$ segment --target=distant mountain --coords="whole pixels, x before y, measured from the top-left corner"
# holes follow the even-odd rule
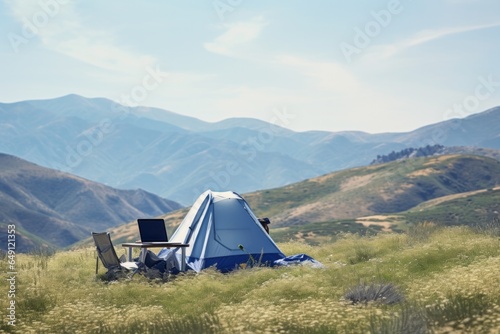
[[[427,137],[427,142],[431,141],[446,146],[474,146],[478,147],[500,149],[500,107],[496,107],[480,113],[474,114],[462,119],[453,119],[426,126],[405,134],[401,134],[395,137],[395,140],[403,142],[411,146],[426,146],[414,144],[425,142]]]
[[[119,190],[91,181],[65,173],[42,167],[10,155],[0,154],[0,223],[2,227],[0,235],[6,234],[5,225],[14,224],[17,232],[17,240],[16,251],[24,251],[38,247],[57,248],[64,247],[89,236],[91,231],[103,231],[115,226],[143,217],[153,217],[181,208],[180,204],[159,197],[143,190]]]
[[[17,156],[47,167],[64,171],[119,188],[141,188],[189,206],[203,190],[234,190],[242,193],[281,186],[334,171],[368,164],[377,156],[407,148],[438,144],[447,146],[456,145],[500,149],[500,108],[496,108],[458,120],[449,120],[405,133],[370,134],[356,131],[339,132],[335,133],[322,131],[295,132],[282,127],[287,123],[278,117],[269,123],[255,119],[237,118],[211,123],[157,108],[137,107],[126,107],[104,98],[86,98],[76,95],[69,95],[56,99],[0,103],[0,151]]]

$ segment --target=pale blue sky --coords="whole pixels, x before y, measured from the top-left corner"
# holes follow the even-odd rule
[[[106,97],[123,103],[158,107],[209,121],[216,121],[231,117],[253,117],[268,121],[274,120],[277,112],[285,112],[290,116],[283,125],[295,130],[358,130],[370,132],[405,131],[453,117],[462,117],[500,104],[500,2],[496,0],[304,1],[221,0],[143,1],[0,0],[1,56],[0,102],[51,98],[73,93],[89,97]]]

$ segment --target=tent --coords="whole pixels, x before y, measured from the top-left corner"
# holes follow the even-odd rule
[[[215,192],[208,190],[197,199],[192,207],[170,239],[171,242],[186,243],[190,245],[186,250],[186,265],[197,272],[212,266],[224,272],[237,268],[242,264],[254,264],[260,262],[272,266],[274,261],[285,257],[261,225],[245,200],[235,192]],[[174,249],[175,256],[179,262],[181,249]],[[165,255],[164,251],[160,251],[159,256]]]

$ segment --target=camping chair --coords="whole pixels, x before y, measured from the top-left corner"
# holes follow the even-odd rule
[[[98,264],[100,259],[106,269],[108,270],[106,274],[111,275],[115,274],[119,272],[123,273],[128,272],[132,272],[131,277],[137,272],[139,268],[137,262],[126,262],[119,259],[116,253],[110,237],[110,232],[104,232],[100,233],[92,232],[92,236],[94,240],[96,247],[97,252],[96,265],[96,276],[98,273]]]

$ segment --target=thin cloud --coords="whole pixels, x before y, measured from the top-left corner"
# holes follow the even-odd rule
[[[135,69],[142,70],[148,66],[152,66],[156,61],[154,57],[147,55],[142,55],[127,51],[113,44],[91,38],[92,33],[87,32],[86,36],[78,33],[75,31],[73,36],[65,40],[61,40],[57,36],[48,38],[46,37],[42,38],[43,43],[48,47],[58,52],[78,60],[95,66],[103,69],[121,72],[133,72]]]
[[[424,30],[407,39],[400,42],[388,45],[382,45],[377,47],[373,47],[372,56],[374,54],[378,56],[377,58],[388,58],[409,48],[417,46],[452,35],[479,30],[497,27],[500,27],[500,22],[479,25],[456,27],[451,27],[440,29],[428,30]]]
[[[22,22],[24,18],[30,18],[37,12],[42,10],[38,1],[34,0],[16,1],[18,0],[4,0],[5,5],[10,8],[12,15],[21,22]]]
[[[25,1],[18,1],[8,0],[6,3],[14,17],[22,24],[40,12],[47,14],[48,20],[45,25],[36,28],[36,35],[45,48],[102,69],[124,73],[130,72],[143,71],[146,66],[151,66],[157,61],[154,57],[129,51],[115,43],[113,37],[110,33],[94,30],[81,24],[73,2],[66,2],[62,3],[48,15],[46,11],[38,1],[29,0]]]
[[[225,26],[226,30],[223,34],[219,36],[212,42],[204,43],[205,49],[210,52],[226,56],[236,56],[241,54],[247,44],[257,39],[267,24],[261,15],[258,17],[248,21],[234,23]]]
[[[278,63],[291,67],[306,77],[311,78],[317,87],[327,91],[344,92],[349,91],[360,86],[358,79],[353,74],[338,63],[330,61],[325,61],[319,62],[292,55],[283,55],[276,58]]]

